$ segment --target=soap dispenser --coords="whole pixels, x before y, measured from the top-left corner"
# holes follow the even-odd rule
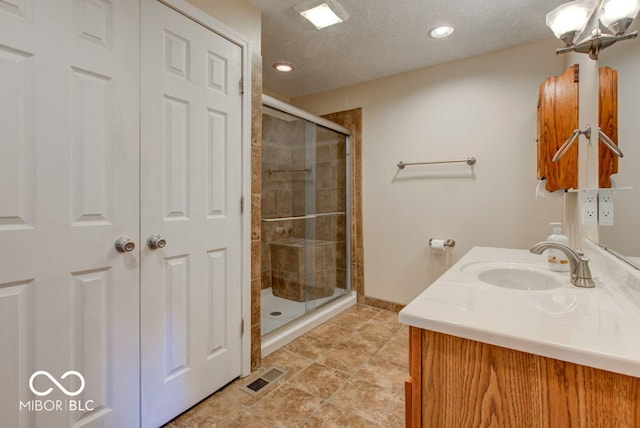
[[[569,271],[569,262],[565,253],[556,249],[547,250],[549,269],[553,271],[564,272]],[[559,222],[552,222],[548,224],[552,227],[553,233],[547,237],[548,241],[558,242],[570,246],[570,241],[568,237],[562,233],[562,224]]]

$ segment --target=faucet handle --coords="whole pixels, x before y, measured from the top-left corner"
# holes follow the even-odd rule
[[[572,279],[572,284],[578,287],[587,288],[593,288],[595,287],[595,283],[592,278],[583,278],[575,276]]]
[[[583,255],[579,255],[579,260],[576,266],[575,273],[572,273],[572,284],[580,287],[587,288],[591,288],[595,287],[595,283],[592,278],[592,275],[588,263],[590,259],[582,254]]]

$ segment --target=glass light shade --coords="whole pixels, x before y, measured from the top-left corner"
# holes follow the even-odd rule
[[[568,34],[577,33],[581,32],[584,28],[587,22],[591,12],[591,5],[587,2],[578,0],[565,3],[548,13],[546,17],[546,24],[554,33],[557,38],[562,39]]]
[[[293,71],[294,67],[291,63],[284,61],[280,61],[273,64],[273,68],[278,71],[283,72],[289,72]]]
[[[444,25],[446,26],[441,26],[433,28],[428,32],[429,36],[435,39],[440,39],[445,38],[451,35],[455,30],[453,27]]]
[[[614,29],[615,32],[624,32],[635,18],[640,10],[640,0],[609,0],[604,2],[600,16],[600,20],[607,28]],[[621,21],[626,21],[626,25],[619,25]]]
[[[335,24],[343,22],[343,21],[330,7],[327,3],[322,3],[322,4],[307,10],[299,12],[300,14],[314,24],[318,30]]]

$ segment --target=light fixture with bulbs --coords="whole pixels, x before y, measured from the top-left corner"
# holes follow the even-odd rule
[[[591,59],[597,60],[600,51],[617,42],[637,37],[637,31],[625,34],[640,10],[640,0],[579,0],[574,0],[561,5],[546,15],[546,24],[565,45],[565,48],[556,49],[557,54],[575,51],[588,54]]]
[[[350,17],[344,9],[336,0],[309,0],[296,5],[294,8],[297,12],[312,23],[318,30],[346,21]]]

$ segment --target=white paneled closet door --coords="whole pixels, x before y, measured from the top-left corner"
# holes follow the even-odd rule
[[[79,426],[132,427],[139,425],[139,261],[137,252],[119,253],[113,245],[120,236],[139,237],[139,94],[139,3],[135,0],[1,0],[0,9],[0,425],[10,427],[54,427]],[[34,400],[60,402],[63,407],[39,409]],[[84,389],[79,375],[62,376],[72,369],[84,378]],[[45,370],[50,376],[38,375],[29,383],[32,374]]]
[[[146,244],[142,250],[141,287],[142,426],[149,427],[160,425],[188,408],[241,374],[241,297],[242,217],[241,213],[242,177],[242,48],[155,0],[142,0],[142,17],[141,218],[142,240],[162,238],[160,249]]]

